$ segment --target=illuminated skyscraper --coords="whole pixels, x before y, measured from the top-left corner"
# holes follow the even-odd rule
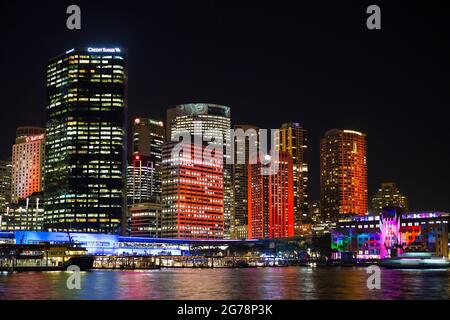
[[[12,166],[11,161],[5,161],[1,160],[0,163],[0,214],[6,212],[6,207],[11,201],[11,184]]]
[[[73,49],[51,60],[47,68],[47,107],[45,178],[45,228],[54,231],[92,232],[119,233],[122,222],[125,203],[124,186],[126,163],[125,141],[126,89],[126,68],[125,55],[117,48],[90,48],[86,49]]]
[[[184,152],[177,151],[178,141],[165,143],[163,152],[162,199],[163,208],[162,215],[162,236],[166,238],[217,239],[223,239],[224,233],[223,157],[221,150],[217,150],[216,156],[219,161],[212,162],[202,156],[205,146],[202,142],[198,145],[184,140],[180,144]]]
[[[266,175],[261,175],[261,168],[265,164],[250,164],[248,176],[248,233],[250,239],[273,238],[282,238],[294,236],[294,210],[293,206],[294,202],[293,193],[293,169],[292,156],[286,152],[281,152],[277,161],[278,169],[276,165],[270,165],[270,174]]]
[[[164,125],[162,121],[156,120],[149,118],[135,118],[132,130],[133,148],[133,154],[136,154],[148,156],[154,158],[156,162],[161,163],[162,159],[162,150],[164,142]]]
[[[388,207],[394,207],[399,208],[403,210],[403,212],[408,212],[408,204],[406,196],[402,195],[396,183],[390,182],[382,183],[380,188],[379,188],[377,193],[373,197],[371,205],[371,209],[373,214],[380,214],[383,210],[383,208]]]
[[[12,156],[11,195],[11,201],[17,203],[20,199],[24,199],[31,195],[32,193],[41,191],[43,179],[44,151],[44,145],[45,129],[37,127],[19,127],[16,132],[16,141],[12,148]]]
[[[357,131],[333,129],[326,132],[324,137],[321,141],[321,148],[320,153],[321,163],[320,167],[321,179],[321,215],[326,219],[336,220],[340,215],[351,214],[355,214],[364,215],[368,213],[367,188],[367,170],[366,147],[366,135]]]
[[[133,203],[146,202],[151,200],[160,202],[161,198],[161,176],[162,150],[164,142],[164,129],[163,122],[147,118],[135,118],[133,126],[133,155],[128,165],[127,188],[127,201],[129,205]]]
[[[227,156],[225,151],[230,145],[230,129],[231,127],[230,108],[225,106],[210,104],[199,103],[197,104],[183,104],[167,110],[166,133],[166,140],[171,140],[178,134],[187,133],[200,136],[202,135],[205,141],[210,141],[217,137],[223,137],[224,161],[223,167],[224,173],[224,238],[227,239],[231,238],[231,234],[234,214],[234,196],[231,177],[232,169],[231,164],[227,164]]]
[[[129,206],[137,203],[153,201],[160,202],[160,189],[161,191],[160,183],[161,181],[156,179],[156,171],[155,162],[151,161],[149,156],[145,156],[136,154],[132,156],[128,164],[127,175],[127,202]]]
[[[294,210],[296,235],[300,233],[304,224],[310,223],[310,220],[308,216],[308,181],[307,144],[307,131],[298,123],[283,123],[279,132],[279,136],[275,138],[276,148],[282,152],[287,152],[292,156],[293,166],[293,174]]]
[[[234,142],[235,146],[235,160],[232,166],[232,176],[234,195],[234,224],[232,227],[233,233],[232,238],[245,239],[248,237],[248,178],[249,152],[252,146],[254,151],[258,152],[258,127],[249,125],[235,125],[235,138]],[[238,163],[238,159],[242,158],[244,163]],[[237,132],[240,128],[242,132]]]

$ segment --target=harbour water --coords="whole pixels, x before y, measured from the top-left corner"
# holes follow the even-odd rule
[[[141,271],[123,271],[97,270],[81,273],[81,289],[68,290],[66,283],[72,273],[59,271],[53,272],[28,272],[0,273],[0,299],[115,299],[119,300],[130,299],[259,299],[421,299],[450,299],[450,270],[393,270],[381,269],[381,290],[368,290],[366,279],[370,276],[363,267],[331,267],[319,268],[297,267],[280,268],[206,269],[168,269]]]

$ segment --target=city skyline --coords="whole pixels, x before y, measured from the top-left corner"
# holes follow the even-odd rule
[[[128,48],[130,85],[129,102],[130,118],[150,116],[163,119],[166,108],[183,103],[207,102],[228,105],[233,109],[232,124],[246,123],[265,128],[276,128],[286,121],[298,121],[308,130],[310,149],[310,200],[319,199],[319,140],[331,128],[347,128],[367,133],[368,140],[368,179],[370,200],[382,181],[395,181],[410,199],[410,207],[414,210],[450,210],[450,201],[446,195],[450,190],[445,182],[450,178],[450,172],[446,168],[450,155],[444,148],[448,135],[443,108],[450,100],[445,92],[449,50],[447,44],[425,37],[425,31],[433,30],[434,37],[445,38],[446,31],[436,27],[439,18],[426,25],[409,26],[408,20],[423,14],[427,16],[442,13],[428,10],[422,11],[415,3],[408,8],[409,15],[391,18],[399,9],[386,3],[384,17],[387,29],[403,33],[400,39],[395,32],[378,36],[353,27],[359,24],[359,12],[365,8],[343,4],[322,7],[309,4],[299,11],[260,5],[255,18],[250,4],[240,6],[238,11],[225,5],[199,3],[191,8],[182,4],[172,3],[155,5],[146,10],[132,2],[125,6],[133,19],[123,16],[113,5],[103,19],[97,19],[102,3],[91,4],[81,1],[80,5],[85,11],[82,30],[76,33],[62,27],[65,17],[62,13],[60,22],[47,18],[65,10],[63,3],[44,9],[37,6],[24,15],[32,15],[40,23],[34,30],[21,28],[11,20],[20,10],[15,3],[5,3],[5,10],[12,13],[3,20],[13,32],[6,34],[2,66],[6,76],[2,83],[4,90],[12,94],[5,95],[4,105],[13,107],[1,109],[11,120],[0,128],[4,142],[0,147],[1,158],[7,160],[15,129],[22,125],[43,125],[46,117],[41,108],[45,105],[44,70],[49,58],[72,47],[101,44]],[[322,51],[335,52],[329,60],[325,60]],[[246,22],[246,16],[253,16],[254,26]],[[311,32],[307,25],[317,26],[318,30]],[[23,59],[29,56],[32,47],[33,59]],[[172,50],[181,45],[184,50]],[[42,30],[55,30],[50,34]],[[433,59],[425,58],[433,53]],[[341,33],[351,34],[344,38]],[[204,50],[215,47],[219,50]],[[427,170],[416,170],[419,166]]]
[[[127,109],[127,114],[125,118],[127,118],[128,122],[125,128],[129,129],[126,135],[127,139],[126,140],[127,149],[126,159],[133,159],[133,155],[140,154],[136,150],[135,142],[133,137],[134,133],[134,129],[129,128],[139,124],[140,123],[135,122],[141,119],[150,119],[147,121],[153,121],[159,125],[164,126],[166,136],[170,135],[170,126],[166,121],[172,121],[176,114],[170,114],[170,110],[174,110],[178,107],[201,105],[221,106],[212,102],[191,102],[180,103],[177,107],[167,106],[163,112],[164,116],[156,116],[152,113],[140,113],[133,117],[131,117]],[[306,132],[310,129],[308,127],[304,127],[303,122],[295,119],[286,119],[286,122],[279,125],[273,125],[272,127],[280,130],[280,134],[284,134],[284,127],[290,124],[298,126],[304,131]],[[308,186],[307,192],[306,196],[312,201],[320,201],[320,192],[316,200],[315,196],[311,197],[311,194],[315,194],[317,190],[311,192],[311,188]],[[378,191],[378,185],[374,190],[370,190],[367,194],[367,200],[369,204]],[[38,124],[32,123],[34,124],[20,124],[16,131],[23,127],[24,128],[39,128],[40,123]],[[340,129],[335,128],[331,129],[327,129],[324,135],[326,135],[330,131],[336,130],[353,131],[359,133],[352,128]],[[66,55],[73,52],[73,50],[86,50],[92,47],[66,49]],[[233,117],[230,118],[231,127],[238,125],[233,119]],[[315,177],[311,177],[311,174],[308,172],[306,179],[314,181]],[[123,52],[128,52],[127,48],[115,48],[115,50],[119,50]],[[310,145],[310,141],[305,144],[305,148],[313,148],[315,147]],[[426,209],[421,208],[410,211],[417,211],[424,210]],[[306,164],[307,166],[311,165],[311,159]],[[386,183],[386,181],[381,180],[380,184]],[[373,209],[368,205],[368,210]],[[231,107],[224,107],[231,110]],[[437,209],[432,206],[432,210]],[[56,60],[53,58],[48,61]],[[245,126],[250,126],[246,124],[242,124]],[[313,167],[318,164],[312,164]],[[323,138],[323,137],[319,141],[318,145]],[[370,211],[369,211],[369,213],[375,213]],[[363,132],[364,136],[367,135]],[[4,158],[8,160],[8,157]]]
[[[122,0],[44,0],[27,3],[5,0],[0,2],[2,41],[0,53],[0,136],[0,300],[47,300],[68,307],[69,300],[117,300],[110,310],[135,310],[118,306],[130,300],[159,300],[145,308],[170,318],[285,318],[302,313],[298,300],[327,300],[328,307],[310,309],[323,316],[343,314],[334,301],[362,301],[365,312],[374,308],[369,303],[376,300],[447,300],[450,296],[450,152],[449,147],[450,57],[450,20],[444,4],[421,1],[308,1],[166,0],[162,1]],[[404,314],[412,310],[408,305],[394,308]]]

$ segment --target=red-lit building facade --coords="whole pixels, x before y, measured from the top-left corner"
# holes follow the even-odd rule
[[[216,147],[214,161],[203,157],[206,145],[202,144],[169,142],[164,145],[163,152],[162,189],[162,236],[166,238],[207,239],[222,239],[224,235],[224,185],[223,156],[221,149]],[[179,146],[182,151],[175,151]]]
[[[249,164],[248,185],[248,225],[249,239],[275,238],[294,237],[294,208],[293,185],[293,171],[292,156],[286,152],[280,152],[278,160],[267,165],[269,175],[262,175],[261,170],[264,165],[260,163],[258,164]]]

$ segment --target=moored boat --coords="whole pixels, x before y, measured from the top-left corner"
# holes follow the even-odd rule
[[[77,266],[82,271],[93,269],[94,257],[87,255],[87,249],[73,244],[60,244],[54,245],[43,243],[40,244],[29,244],[25,245],[5,244],[0,244],[0,271],[61,271],[65,270],[70,266]]]
[[[380,261],[380,265],[387,268],[396,269],[443,269],[450,268],[450,261],[443,257],[437,257],[430,253],[426,252],[408,252],[393,258],[384,259]]]

